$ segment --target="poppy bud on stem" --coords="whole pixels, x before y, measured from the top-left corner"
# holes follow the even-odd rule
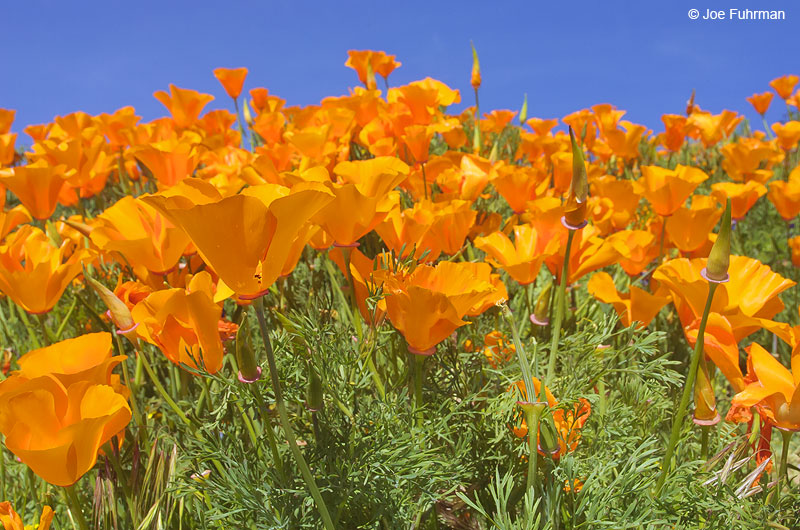
[[[548,366],[547,379],[551,380],[555,375],[555,365],[563,318],[565,311],[566,288],[568,276],[569,262],[573,240],[576,231],[586,226],[587,222],[585,218],[587,209],[588,189],[587,173],[582,150],[577,144],[572,128],[570,126],[569,130],[572,148],[573,162],[572,178],[564,216],[561,223],[568,229],[568,238],[557,295],[555,313],[555,321],[552,331],[552,338]]]
[[[675,413],[670,437],[662,464],[661,474],[654,490],[654,495],[659,496],[666,480],[667,474],[671,465],[673,454],[679,438],[687,408],[692,395],[704,346],[704,335],[710,309],[714,294],[719,284],[728,281],[728,268],[730,257],[731,202],[728,198],[725,212],[722,218],[720,231],[709,255],[706,268],[700,274],[709,281],[709,291],[697,334],[695,346],[691,358],[690,365],[679,406]]]
[[[478,55],[473,43],[471,42],[472,53],[473,57],[473,62],[471,74],[471,84],[474,89],[476,106],[474,124],[473,151],[479,154],[481,145],[480,138],[480,121],[479,102],[478,91],[482,81],[479,62]]]
[[[250,342],[250,335],[247,323],[247,312],[243,310],[236,336],[236,357],[239,368],[238,377],[240,382],[249,384],[257,382],[261,377],[262,371],[255,358],[254,352]]]

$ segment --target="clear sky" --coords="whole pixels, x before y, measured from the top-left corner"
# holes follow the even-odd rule
[[[293,105],[315,104],[327,96],[344,94],[359,82],[354,71],[343,66],[349,49],[375,49],[393,53],[404,64],[390,76],[390,84],[397,85],[430,76],[462,91],[462,103],[455,110],[474,103],[470,85],[471,39],[479,52],[482,70],[481,109],[520,108],[524,92],[529,96],[529,116],[556,118],[597,103],[611,103],[629,112],[625,118],[662,131],[661,113],[682,113],[692,89],[697,89],[697,104],[714,112],[729,109],[744,112],[755,126],[761,124],[745,97],[767,90],[770,79],[789,73],[800,74],[800,2],[791,1],[747,0],[737,8],[785,10],[785,21],[690,20],[689,9],[728,11],[730,2],[698,0],[547,2],[538,1],[346,0],[181,1],[5,0],[0,9],[0,107],[17,109],[14,131],[79,109],[95,115],[132,104],[146,121],[167,114],[152,93],[173,83],[217,96],[207,109],[231,106],[229,100],[212,74],[213,68],[246,66],[250,72],[244,88],[264,86]],[[774,120],[785,116],[785,105],[776,96],[769,117]]]

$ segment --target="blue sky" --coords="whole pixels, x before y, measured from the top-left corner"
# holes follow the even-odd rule
[[[727,10],[731,6],[721,1],[592,1],[582,2],[492,1],[323,1],[283,0],[211,2],[166,1],[117,2],[20,0],[3,4],[0,26],[0,107],[17,109],[14,131],[79,109],[94,114],[132,104],[146,121],[167,114],[151,93],[172,84],[213,94],[217,99],[206,108],[230,107],[229,99],[211,73],[214,68],[247,66],[250,71],[245,88],[264,86],[293,105],[315,104],[326,96],[344,94],[359,82],[354,72],[343,66],[349,49],[379,49],[396,55],[403,64],[389,79],[394,86],[430,76],[462,91],[462,104],[455,109],[474,103],[469,82],[471,62],[470,40],[474,41],[480,56],[482,70],[481,109],[519,108],[524,92],[529,96],[529,116],[556,117],[605,101],[628,111],[626,118],[662,131],[661,113],[682,113],[692,88],[696,88],[698,105],[715,113],[727,108],[745,113],[760,128],[760,121],[744,98],[767,89],[769,80],[788,73],[800,74],[799,52],[800,2],[753,0],[739,8],[786,10],[786,21],[690,20],[687,14],[690,8]],[[785,104],[776,98],[768,118],[775,120],[785,116]]]

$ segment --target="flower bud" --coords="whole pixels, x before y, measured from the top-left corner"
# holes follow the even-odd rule
[[[726,209],[721,221],[720,230],[710,252],[704,274],[707,280],[714,282],[725,282],[728,278],[728,270],[730,259],[731,213],[731,202],[728,197],[726,205]]]
[[[255,354],[250,341],[250,336],[246,310],[242,312],[242,316],[236,336],[236,357],[239,368],[238,378],[241,383],[254,383],[260,379],[262,371],[255,358]]]
[[[690,99],[687,101],[686,114],[688,116],[690,116],[695,110],[695,106],[694,102],[695,98],[695,89],[693,89],[692,92]]]
[[[552,288],[552,282],[540,293],[535,306],[533,315],[530,318],[532,323],[541,326],[545,326],[549,324],[549,311]]]
[[[695,407],[693,420],[696,425],[707,426],[714,425],[720,421],[721,417],[716,409],[716,402],[713,388],[708,368],[708,363],[703,359],[699,365],[694,391],[694,397]]]
[[[243,98],[243,105],[242,110],[244,119],[248,126],[252,127],[254,122],[249,106],[247,102],[246,98]]]
[[[98,295],[107,307],[112,320],[119,331],[119,333],[124,334],[132,330],[135,326],[135,322],[127,305],[110,290],[89,275],[88,271],[84,268],[83,275],[87,282]]]
[[[311,411],[314,412],[321,410],[323,403],[323,397],[322,382],[320,377],[313,365],[309,363],[308,366],[308,382],[306,390],[306,408]]]
[[[523,103],[519,114],[519,118],[520,126],[524,125],[527,118],[528,103],[527,100],[527,94],[525,94],[524,97]]]
[[[482,81],[479,62],[478,55],[473,43],[471,42],[472,51],[473,57],[473,62],[471,74],[471,80],[470,82],[473,88],[476,90],[480,87]]]
[[[569,128],[573,159],[572,178],[567,200],[565,214],[565,222],[573,229],[577,229],[583,226],[586,219],[588,191],[588,186],[587,173],[582,150],[577,144],[572,127]]]

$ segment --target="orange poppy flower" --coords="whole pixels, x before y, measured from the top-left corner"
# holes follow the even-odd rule
[[[449,255],[457,253],[462,247],[476,219],[477,212],[472,210],[468,201],[457,200],[434,203],[423,199],[411,208],[403,210],[398,206],[391,210],[384,221],[375,226],[375,230],[388,248],[398,253],[405,247],[401,257],[407,257],[415,247],[414,257],[422,260],[422,255],[427,252],[423,261],[429,262],[434,261],[444,252]]]
[[[218,328],[223,309],[215,303],[211,275],[204,270],[193,277],[186,289],[177,288],[154,292],[134,307],[131,313],[137,325],[136,334],[142,339],[159,347],[166,357],[175,364],[198,368],[201,360],[205,370],[212,374],[217,372],[222,366],[224,351]]]
[[[436,345],[448,337],[458,328],[467,324],[462,318],[485,299],[493,296],[498,289],[488,281],[479,278],[475,272],[484,272],[487,280],[491,271],[490,265],[482,263],[452,262],[444,261],[435,266],[419,265],[411,273],[403,272],[377,271],[374,276],[377,283],[383,282],[388,317],[392,324],[405,338],[412,353],[423,355],[433,355]]]
[[[502,232],[496,232],[488,236],[478,238],[473,242],[477,248],[487,253],[487,261],[496,267],[505,270],[514,280],[523,285],[531,283],[537,278],[541,265],[548,254],[537,251],[537,246],[538,233],[529,225],[516,225],[514,229],[514,243],[510,240],[508,236]],[[548,246],[551,254],[556,251],[557,240],[551,240],[552,245]]]
[[[795,86],[800,78],[795,75],[785,75],[783,76],[772,80],[769,84],[781,98],[785,100],[790,97]]]
[[[15,133],[5,133],[0,135],[0,167],[11,165],[14,161],[16,157],[15,145],[17,134]]]
[[[72,280],[81,272],[82,262],[89,257],[89,251],[85,249],[76,249],[71,241],[65,240],[60,247],[55,247],[45,233],[31,225],[24,225],[9,235],[0,247],[0,290],[8,296],[17,304],[30,313],[45,313],[51,310]]]
[[[761,183],[754,181],[749,181],[743,184],[739,183],[723,183],[723,182],[712,184],[712,196],[717,198],[721,203],[725,203],[726,199],[731,198],[731,215],[734,220],[741,220],[758,199],[767,193],[767,188]]]
[[[753,138],[743,138],[725,145],[721,149],[724,157],[722,163],[723,168],[732,180],[748,182],[754,180],[764,184],[772,175],[772,166],[782,160],[784,155],[774,142],[765,142],[754,136]]]
[[[389,55],[382,51],[360,50],[349,50],[347,60],[344,66],[354,69],[358,75],[359,79],[366,87],[374,90],[375,86],[369,86],[368,81],[368,70],[370,66],[373,73],[380,75],[386,79],[394,70],[403,64],[396,60],[396,55]]]
[[[176,227],[156,210],[141,200],[126,196],[107,209],[97,218],[90,235],[91,240],[101,250],[108,253],[119,252],[131,266],[143,266],[155,274],[163,274],[175,267],[190,243],[190,239],[181,229]]]
[[[591,184],[593,195],[609,199],[611,201],[612,207],[609,220],[612,227],[619,230],[626,228],[634,218],[640,201],[642,191],[639,182],[625,179],[617,179],[613,176],[607,175],[593,180]]]
[[[716,225],[723,213],[715,197],[700,195],[694,195],[692,199],[691,208],[682,207],[676,210],[671,216],[666,219],[666,234],[672,243],[682,252],[692,252],[704,245],[708,239],[708,235]]]
[[[99,448],[114,436],[120,434],[130,420],[131,414],[126,400],[127,390],[111,372],[116,365],[125,360],[125,356],[112,356],[111,335],[104,332],[90,334],[67,340],[30,352],[19,359],[20,369],[0,384],[0,432],[6,434],[6,446],[44,480],[59,486],[69,486],[75,482],[94,465]]]
[[[789,176],[788,181],[776,180],[769,183],[768,199],[772,202],[778,212],[785,221],[790,221],[800,213],[800,169],[795,168]]]
[[[655,166],[645,166],[641,167],[642,177],[638,182],[642,188],[642,192],[657,214],[665,217],[671,215],[683,205],[686,200],[694,191],[697,186],[708,178],[707,174],[696,168],[679,165],[673,170]]]
[[[113,437],[119,435],[130,421],[131,413],[125,397],[107,385],[95,384],[89,381],[78,381],[66,387],[57,379],[48,375],[31,379],[11,377],[0,384],[0,430],[5,436],[6,447],[34,472],[47,482],[60,486],[71,486],[95,465],[99,448]]]
[[[182,180],[192,175],[200,161],[200,154],[194,140],[199,141],[199,137],[195,138],[191,135],[187,135],[180,138],[175,138],[132,148],[130,152],[135,158],[147,168],[160,185],[167,187],[173,186]]]
[[[800,371],[800,357],[792,356],[792,370],[786,368],[759,344],[753,342],[748,349],[748,367],[752,367],[752,373],[747,375],[753,379],[742,391],[735,395],[732,401],[732,407],[750,407],[754,406],[775,425],[779,428],[791,431],[800,431]]]
[[[211,95],[203,94],[191,89],[183,89],[170,84],[169,88],[170,93],[163,91],[158,91],[153,94],[169,111],[176,126],[180,128],[186,128],[192,126],[197,120],[204,107],[215,98]]]
[[[25,530],[32,527],[25,527],[20,516],[14,510],[8,501],[0,502],[0,521],[3,525],[4,530]],[[38,525],[37,530],[49,530],[55,514],[51,508],[47,505],[43,508]]]
[[[512,165],[504,165],[497,168],[496,176],[491,180],[491,184],[506,201],[515,213],[522,213],[526,208],[526,203],[544,194],[549,186],[549,177],[547,172],[535,167],[527,167]]]
[[[511,360],[516,353],[516,349],[514,344],[506,335],[499,331],[494,330],[484,335],[484,348],[483,353],[490,365],[495,369]]]
[[[28,165],[0,171],[0,183],[14,193],[30,213],[37,219],[47,219],[54,213],[61,191],[65,184],[66,178],[65,174],[66,166],[60,165],[54,167],[49,165],[44,161],[39,161]]]
[[[588,283],[587,287],[590,294],[602,302],[612,305],[617,313],[623,326],[629,326],[634,322],[638,322],[638,327],[642,328],[647,326],[650,322],[669,301],[669,297],[654,295],[644,290],[632,285],[628,294],[622,293],[616,289],[612,278],[608,273],[600,271],[593,274]]]
[[[409,163],[424,163],[428,161],[430,145],[434,132],[431,127],[420,125],[411,125],[406,127],[402,135],[399,136],[399,139],[408,151],[411,156]]]
[[[336,244],[342,246],[352,245],[360,238],[369,232],[382,221],[397,202],[397,196],[389,192],[408,176],[409,167],[396,157],[382,157],[369,160],[338,163],[333,172],[342,179],[342,183],[332,183],[328,186],[334,198],[314,216],[314,222],[322,227],[333,239]]]
[[[558,402],[546,386],[545,391],[548,405],[552,410],[552,416],[557,433],[559,447],[556,453],[547,455],[541,449],[541,433],[537,433],[537,443],[538,451],[541,455],[559,459],[568,453],[576,450],[581,436],[581,430],[591,413],[591,406],[588,400],[581,398],[569,408],[559,407]],[[512,427],[514,434],[521,438],[528,434],[528,428],[524,416],[519,427]],[[524,382],[518,381],[515,385],[517,390],[522,396],[522,400],[528,400]],[[536,395],[540,393],[541,383],[537,378],[532,377],[532,381]]]
[[[337,247],[329,250],[328,255],[346,277],[344,251],[350,251],[350,270],[355,288],[356,302],[360,312],[365,321],[371,324],[381,323],[385,317],[386,308],[385,299],[378,300],[373,315],[367,303],[367,299],[378,292],[378,286],[373,279],[373,272],[388,264],[388,254],[382,253],[373,259],[369,258],[356,248],[348,249]]]
[[[691,131],[692,136],[700,139],[706,148],[710,148],[726,137],[730,136],[739,124],[743,121],[744,117],[732,111],[725,110],[718,115],[713,115],[708,112],[695,110],[688,119],[687,124]]]
[[[222,85],[226,92],[231,98],[236,99],[241,93],[245,79],[248,73],[248,68],[242,68],[231,69],[225,68],[218,68],[213,71],[214,75]]]
[[[759,94],[754,94],[746,99],[759,114],[763,116],[767,111],[769,107],[773,97],[773,93],[767,91],[763,93]]]
[[[573,241],[570,257],[567,284],[572,284],[585,275],[596,270],[610,265],[618,260],[620,255],[613,243],[599,237],[599,230],[591,224],[576,232]],[[566,245],[567,229],[562,226],[560,242],[556,253],[546,257],[545,262],[548,268],[560,281]],[[548,245],[550,240],[545,236],[544,239]],[[530,223],[536,227],[535,222]]]
[[[618,263],[629,276],[634,276],[643,272],[658,255],[660,243],[652,232],[645,230],[623,230],[612,234],[607,237],[606,241],[614,247],[620,256]]]
[[[780,147],[786,151],[790,151],[795,148],[800,140],[800,121],[789,121],[785,123],[773,123],[772,128],[778,140]]]
[[[10,109],[0,108],[0,134],[4,134],[9,133],[15,117],[16,111]]]
[[[672,153],[679,151],[684,144],[687,132],[687,117],[680,115],[664,114],[661,118],[665,125],[665,131],[661,139],[662,144]]]
[[[800,267],[800,236],[796,236],[788,239],[788,245],[790,249],[791,253],[791,257],[792,263],[795,267]]]
[[[248,187],[240,194],[224,198],[210,183],[191,178],[157,195],[142,197],[143,201],[152,206],[185,231],[206,263],[216,272],[227,287],[240,296],[255,297],[262,295],[281,273],[291,251],[292,244],[298,232],[311,216],[331,200],[331,194],[324,186],[314,183],[299,183],[290,190],[282,186],[270,184]]]
[[[710,311],[718,313],[728,319],[734,331],[737,341],[763,327],[773,328],[775,323],[769,320],[785,308],[778,294],[794,286],[795,282],[782,277],[757,260],[744,256],[731,256],[728,272],[730,277],[728,282],[719,285],[713,300]],[[708,291],[708,281],[700,274],[706,263],[706,259],[701,258],[691,259],[681,258],[669,261],[660,266],[653,274],[654,290],[655,294],[663,294],[662,289],[670,293],[684,327],[689,326],[702,315]]]
[[[18,205],[9,210],[5,210],[4,208],[6,201],[6,193],[0,193],[0,241],[9,233],[18,226],[32,221],[32,217],[25,207],[22,205]]]

